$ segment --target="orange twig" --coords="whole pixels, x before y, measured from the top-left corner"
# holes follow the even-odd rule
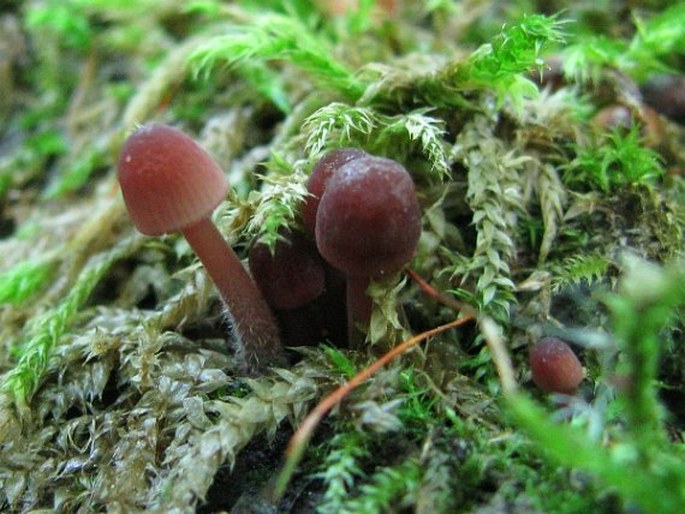
[[[435,299],[446,306],[458,311],[462,311],[466,314],[473,316],[475,315],[475,311],[468,305],[442,293],[435,289],[432,285],[427,282],[413,270],[411,268],[407,268],[406,273],[419,286],[421,290],[429,296]]]
[[[395,347],[387,353],[332,392],[326,397],[309,413],[291,439],[286,452],[287,458],[284,466],[280,473],[274,489],[272,499],[277,502],[282,496],[295,469],[302,457],[307,445],[313,434],[316,427],[329,411],[352,391],[393,359],[419,343],[429,338],[461,325],[474,318],[473,314],[467,313],[461,318],[416,335]]]

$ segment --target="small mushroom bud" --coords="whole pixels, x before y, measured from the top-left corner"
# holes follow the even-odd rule
[[[567,343],[555,337],[546,337],[539,340],[531,350],[529,357],[532,378],[536,385],[542,390],[549,393],[556,393],[572,395],[576,392],[584,376],[582,365],[573,351]]]
[[[312,301],[323,293],[325,286],[325,275],[324,264],[314,245],[300,234],[289,233],[276,243],[273,254],[267,244],[258,242],[251,247],[249,254],[249,265],[252,275],[265,297],[267,302],[273,309],[282,310],[288,310],[300,307]]]
[[[310,195],[305,200],[301,208],[301,213],[304,227],[312,233],[315,231],[316,217],[320,199],[326,188],[328,182],[333,173],[348,162],[368,154],[361,150],[353,148],[344,148],[331,151],[319,160],[313,169],[307,184],[307,189]]]
[[[267,366],[285,363],[285,354],[281,344],[276,323],[270,310],[258,289],[231,248],[227,244],[210,218],[212,211],[225,198],[228,187],[225,177],[218,165],[199,145],[181,131],[162,124],[150,124],[140,128],[127,139],[122,149],[118,165],[118,176],[125,202],[132,220],[140,232],[149,236],[180,231],[193,249],[217,287],[229,312],[248,372],[255,372]]]
[[[597,112],[592,119],[593,123],[603,130],[607,130],[609,131],[618,129],[629,130],[634,122],[632,113],[629,107],[621,104],[615,104],[605,107]]]
[[[626,132],[636,123],[640,124],[641,128],[641,133],[647,146],[655,147],[659,145],[663,138],[663,129],[657,113],[650,107],[646,105],[642,106],[639,112],[631,110],[628,106],[621,104],[613,104],[598,111],[592,119],[593,123],[600,129],[608,131],[614,131],[616,130]]]
[[[335,279],[340,272],[331,268],[320,256],[314,243],[303,234],[288,232],[284,232],[272,251],[265,243],[257,242],[251,247],[249,255],[249,264],[252,275],[267,301],[274,311],[280,327],[283,340],[286,344],[297,346],[315,344],[327,339],[338,345],[346,341],[346,328],[344,316],[341,324],[340,319],[344,314],[344,277],[341,290]]]

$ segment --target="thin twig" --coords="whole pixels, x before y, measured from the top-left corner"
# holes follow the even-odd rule
[[[406,273],[420,288],[426,294],[444,305],[457,311],[461,311],[475,318],[475,310],[470,306],[452,297],[446,295],[435,289],[432,285],[427,282],[414,271],[410,268],[407,268]]]
[[[419,343],[429,338],[461,325],[473,319],[474,315],[466,313],[463,317],[419,334],[405,341],[394,348],[332,392],[326,397],[309,413],[291,439],[286,452],[287,458],[284,466],[278,477],[271,499],[276,502],[282,497],[295,469],[302,457],[307,445],[319,423],[331,409],[361,384],[396,357],[402,354]]]

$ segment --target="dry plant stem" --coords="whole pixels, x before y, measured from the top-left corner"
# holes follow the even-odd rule
[[[205,217],[199,221],[183,228],[182,233],[195,252],[218,289],[229,313],[235,335],[239,341],[249,373],[254,373],[268,366],[285,364],[286,360],[275,319],[261,293],[252,280],[235,254],[229,247],[221,234],[209,218]]]
[[[512,396],[517,390],[517,386],[513,364],[504,342],[500,334],[499,327],[491,318],[485,317],[480,318],[480,330],[488,346],[494,364],[502,385],[502,390],[506,396]]]
[[[308,443],[311,438],[316,427],[329,411],[357,387],[395,358],[421,342],[429,338],[461,325],[473,319],[473,315],[467,314],[460,318],[417,335],[405,341],[394,348],[356,375],[349,381],[339,387],[322,400],[308,415],[290,440],[286,453],[286,461],[284,467],[278,477],[271,499],[276,502],[281,498],[297,465],[300,461]]]
[[[77,86],[70,98],[69,104],[66,116],[66,125],[69,137],[74,138],[77,132],[77,128],[79,123],[79,115],[89,90],[93,85],[93,81],[95,77],[97,65],[97,54],[92,48],[84,63]]]

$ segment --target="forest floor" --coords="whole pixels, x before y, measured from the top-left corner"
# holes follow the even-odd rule
[[[466,1],[199,0],[12,0],[0,3],[0,506],[2,512],[454,513],[615,513],[680,514],[685,503],[685,263],[683,256],[685,201],[685,5],[676,1]],[[186,241],[176,233],[153,238],[138,233],[130,221],[116,176],[123,143],[140,125],[155,121],[184,130],[218,162],[231,187],[212,218],[243,262],[257,241],[277,250],[285,233],[315,242],[300,216],[311,171],[324,154],[351,147],[400,163],[412,176],[421,213],[421,234],[410,264],[371,283],[366,290],[373,308],[369,323],[346,334],[344,282],[328,271],[325,296],[300,309],[276,312],[289,363],[246,374],[243,354],[218,292]],[[563,339],[582,363],[582,383],[565,394],[539,390],[528,356],[540,338]]]

